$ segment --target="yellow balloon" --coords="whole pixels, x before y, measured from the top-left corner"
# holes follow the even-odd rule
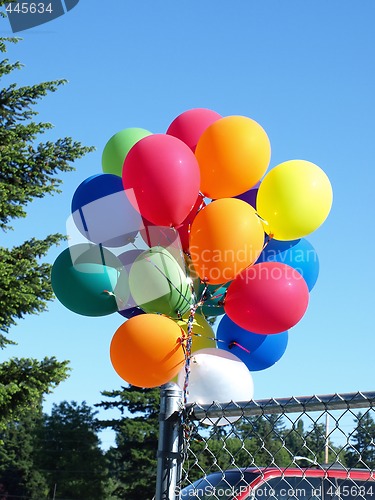
[[[191,352],[206,348],[216,348],[215,334],[212,328],[205,318],[201,315],[195,312],[192,328],[192,341]],[[187,335],[188,333],[188,321],[189,315],[185,314],[182,319],[177,321],[177,323]]]
[[[271,153],[270,141],[265,131],[256,121],[244,116],[227,116],[212,123],[204,132],[198,142],[195,153],[199,164],[201,177],[201,192],[210,198],[216,199],[236,196],[252,188],[263,176],[269,165]]]
[[[201,314],[195,313],[193,322],[192,335],[192,340],[191,351],[192,353],[205,348],[216,348],[215,334],[212,328],[205,318]],[[177,323],[185,333],[187,336],[188,330],[188,326],[187,322],[190,314],[185,314],[181,320],[176,321]],[[177,383],[178,376],[176,376],[170,381]]]
[[[260,185],[257,196],[257,212],[264,221],[264,230],[278,240],[286,241],[301,238],[315,231],[326,219],[331,209],[333,197],[332,187],[328,177],[322,169],[313,163],[303,160],[291,160],[280,164],[274,168],[265,176]]]

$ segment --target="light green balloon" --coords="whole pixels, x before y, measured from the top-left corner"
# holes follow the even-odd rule
[[[116,175],[122,177],[122,169],[125,158],[131,148],[141,139],[153,134],[147,130],[140,128],[127,128],[113,135],[109,140],[105,146],[102,155],[102,172]]]
[[[139,255],[134,262],[129,273],[129,282],[130,292],[136,304],[140,307],[147,313],[157,313],[164,314],[172,318],[176,318],[189,310],[193,300],[190,286],[190,282],[182,269],[174,257],[166,250],[162,247],[153,247]]]
[[[119,259],[106,249],[94,246],[87,250],[88,246],[83,244],[73,246],[66,249],[57,257],[52,268],[51,280],[53,291],[60,302],[68,309],[78,314],[86,316],[104,316],[115,312],[121,309],[121,304],[129,299],[128,277]]]

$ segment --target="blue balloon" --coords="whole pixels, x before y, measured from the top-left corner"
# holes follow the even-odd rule
[[[134,240],[141,225],[141,217],[129,200],[123,187],[122,180],[119,176],[111,174],[97,174],[86,179],[77,188],[72,198],[71,209],[75,225],[78,229],[89,241],[109,247],[118,247],[125,246]]]
[[[257,263],[264,262],[278,262],[283,263],[297,270],[303,277],[307,284],[309,291],[311,291],[317,280],[319,272],[319,261],[318,256],[313,246],[305,239],[301,237],[301,239],[289,241],[282,241],[271,239],[258,258]]]
[[[266,369],[275,364],[282,356],[287,348],[288,340],[288,331],[283,332],[276,334],[265,335],[253,333],[242,328],[236,324],[225,314],[218,325],[216,337],[217,341],[217,347],[225,350],[237,356],[247,367],[251,371],[258,371]]]

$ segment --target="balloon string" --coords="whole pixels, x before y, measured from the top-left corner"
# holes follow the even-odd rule
[[[251,353],[251,351],[247,349],[243,346],[235,341],[233,341],[228,345],[229,349],[231,349],[235,346],[239,347],[241,349],[249,354]]]
[[[264,225],[269,226],[268,220],[267,222],[255,209],[255,213],[256,215],[261,221]]]
[[[199,337],[214,341],[217,343],[222,343],[227,344],[227,341],[213,337],[209,337],[205,335],[199,334],[201,333],[192,332],[192,337]],[[235,346],[239,347],[239,348],[248,353],[251,354],[251,351],[246,348],[237,342],[233,341],[228,344],[228,348],[231,349]],[[184,353],[186,353],[186,349],[183,343],[182,344],[184,351]],[[182,342],[186,341],[187,339],[188,338],[182,340]]]
[[[211,296],[209,299],[209,300],[216,299],[217,299],[224,296],[225,295],[225,291],[224,293],[219,293],[221,294]]]
[[[198,306],[199,306],[203,305],[204,301],[208,299],[205,299],[205,295],[208,289],[208,286],[206,282],[204,282],[204,288],[200,295],[200,298],[198,302]]]
[[[188,404],[187,403],[188,395],[188,391],[190,372],[191,359],[192,337],[192,333],[194,317],[195,315],[197,306],[195,305],[191,307],[189,316],[188,321],[187,330],[187,334],[185,350],[185,376],[183,388],[183,393],[184,405]]]
[[[225,342],[224,340],[218,339],[217,339],[214,337],[209,336],[205,335],[195,332],[192,331],[191,333],[192,337],[199,337],[218,342]],[[186,323],[188,326],[188,320],[182,318],[180,321]],[[187,340],[188,339],[183,339],[183,341]]]

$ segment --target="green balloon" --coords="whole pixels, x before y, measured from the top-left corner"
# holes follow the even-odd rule
[[[129,297],[128,276],[119,259],[105,248],[98,246],[89,246],[84,243],[67,248],[58,256],[53,265],[51,277],[52,287],[57,299],[68,309],[78,314],[86,316],[104,316],[115,312],[121,309],[121,304],[126,303]]]
[[[140,128],[127,128],[121,131],[120,131],[111,137],[105,146],[102,155],[102,172],[116,175],[122,177],[123,164],[126,156],[131,148],[141,139],[153,134],[147,130]]]
[[[181,267],[172,255],[162,247],[154,247],[145,251],[137,257],[132,266],[129,273],[129,282],[130,292],[135,302],[140,307],[147,313],[157,313],[164,314],[172,318],[177,318],[189,310],[193,300],[189,281]]]

